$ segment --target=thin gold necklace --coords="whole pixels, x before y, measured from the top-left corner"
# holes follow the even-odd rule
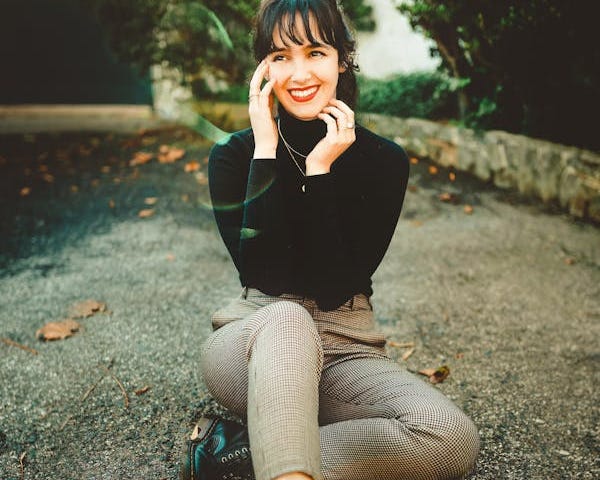
[[[299,152],[292,147],[285,139],[281,130],[280,124],[280,120],[278,117],[277,125],[279,134],[291,158],[298,169],[303,178],[303,181],[301,185],[301,191],[305,192],[306,173],[301,167],[292,152],[295,153],[306,160],[307,156]]]

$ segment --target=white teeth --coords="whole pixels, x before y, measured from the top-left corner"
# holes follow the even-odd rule
[[[303,98],[307,97],[315,93],[317,89],[317,87],[315,87],[310,89],[301,91],[295,90],[290,92],[292,96],[296,97]]]

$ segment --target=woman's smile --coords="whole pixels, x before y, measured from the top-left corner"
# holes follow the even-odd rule
[[[297,102],[302,102],[300,103],[308,102],[315,98],[319,88],[318,86],[312,86],[307,88],[299,89],[289,89],[288,91],[291,97]]]

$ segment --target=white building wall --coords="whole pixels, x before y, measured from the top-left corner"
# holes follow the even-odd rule
[[[408,20],[395,8],[395,0],[367,0],[372,7],[377,25],[376,32],[358,32],[357,37],[358,47],[357,58],[362,74],[372,78],[381,78],[398,73],[408,73],[416,71],[433,70],[439,65],[440,61],[430,56],[429,48],[436,44],[422,35],[413,31],[410,26]]]

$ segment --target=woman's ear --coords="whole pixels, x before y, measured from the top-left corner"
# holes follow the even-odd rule
[[[338,73],[342,73],[346,72],[347,68],[347,63],[345,62],[341,62],[343,63],[340,63],[338,71],[340,72]]]

